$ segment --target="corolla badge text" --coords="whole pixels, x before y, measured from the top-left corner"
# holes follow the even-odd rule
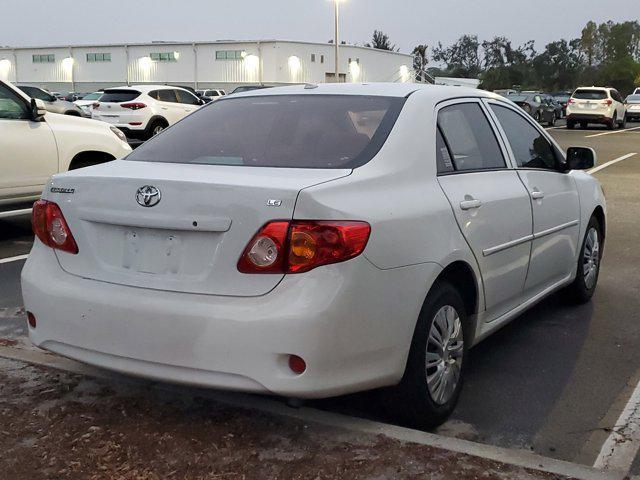
[[[160,202],[161,198],[161,193],[159,189],[153,186],[146,185],[139,188],[136,193],[136,200],[138,204],[144,207],[152,207],[156,205]]]

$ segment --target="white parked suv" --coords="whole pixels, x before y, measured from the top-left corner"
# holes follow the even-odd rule
[[[104,123],[78,117],[47,112],[44,103],[38,99],[31,99],[21,91],[8,83],[0,82],[0,210],[13,210],[17,205],[37,199],[47,181],[53,174],[105,162],[127,155],[131,150],[122,132]]]
[[[124,132],[128,137],[146,140],[150,138],[194,111],[204,104],[204,101],[189,91],[180,87],[157,85],[139,85],[135,86],[105,89],[99,101],[93,104],[92,112],[92,118],[110,123]]]
[[[577,123],[584,129],[591,123],[604,124],[610,129],[614,129],[619,126],[625,128],[627,119],[624,101],[618,91],[614,88],[602,87],[583,87],[576,89],[567,103],[566,112],[567,117],[566,120],[568,129],[573,129]]]
[[[214,101],[212,100],[217,100],[221,98],[226,95],[226,91],[219,89],[207,89],[203,90],[198,90],[197,92],[200,96],[208,99]]]
[[[214,102],[139,147],[125,159],[53,177],[33,214],[37,237],[22,274],[22,290],[29,321],[29,336],[37,346],[84,362],[130,374],[174,382],[314,399],[396,384],[398,413],[425,428],[442,423],[456,406],[469,348],[551,293],[565,287],[563,296],[582,303],[590,299],[596,287],[606,231],[605,201],[599,181],[582,170],[593,167],[596,155],[591,148],[572,147],[565,156],[550,136],[526,113],[499,95],[474,89],[401,83],[392,84],[292,86],[234,94]]]

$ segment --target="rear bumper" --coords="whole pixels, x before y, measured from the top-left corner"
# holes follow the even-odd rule
[[[301,275],[289,275],[270,293],[257,297],[228,297],[190,294],[144,289],[90,280],[70,275],[61,269],[53,252],[37,241],[22,273],[22,286],[26,309],[37,317],[37,328],[29,330],[30,340],[37,346],[86,363],[133,375],[164,381],[210,387],[310,398],[327,397],[394,384],[402,377],[415,324],[426,290],[440,271],[438,264],[425,264],[390,270],[378,270],[362,256],[345,263],[323,267]],[[288,369],[288,354],[300,355],[307,362],[307,371],[297,376]]]
[[[607,116],[603,114],[595,114],[573,113],[567,113],[567,120],[581,121],[585,121],[591,123],[600,123],[604,124],[612,122],[612,118]]]

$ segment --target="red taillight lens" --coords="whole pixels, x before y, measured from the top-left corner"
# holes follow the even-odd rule
[[[50,247],[74,254],[78,254],[78,248],[74,238],[58,205],[52,202],[44,200],[39,200],[34,203],[32,214],[32,227],[34,232],[41,242]]]
[[[126,103],[120,104],[120,107],[128,109],[135,110],[146,108],[146,104],[138,102],[133,102],[131,103]]]
[[[570,98],[567,102],[567,105],[571,105],[572,104],[576,102],[574,100]]]
[[[358,256],[364,249],[368,241],[371,229],[369,223],[356,221],[275,221],[267,224],[256,234],[244,251],[238,263],[238,270],[243,273],[299,273],[306,272],[318,266],[341,262]]]
[[[608,99],[603,102],[606,106],[608,106],[612,105],[613,101],[610,99]]]
[[[306,363],[303,358],[296,355],[289,355],[288,361],[289,367],[294,374],[300,375],[306,371]]]
[[[99,108],[100,104],[99,102],[94,102],[92,105],[93,108],[95,109]]]

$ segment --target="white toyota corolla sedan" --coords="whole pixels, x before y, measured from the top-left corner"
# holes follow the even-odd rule
[[[605,200],[600,184],[584,170],[595,165],[595,152],[578,146],[563,154],[547,133],[516,106],[498,95],[464,88],[407,84],[331,84],[282,87],[230,96],[206,106],[142,145],[125,159],[54,176],[32,211],[36,240],[22,274],[23,295],[28,314],[30,339],[39,347],[87,363],[131,374],[165,381],[302,398],[317,398],[394,385],[402,415],[427,428],[442,423],[455,407],[462,384],[466,350],[557,289],[575,301],[588,301],[596,288],[605,235]]]

